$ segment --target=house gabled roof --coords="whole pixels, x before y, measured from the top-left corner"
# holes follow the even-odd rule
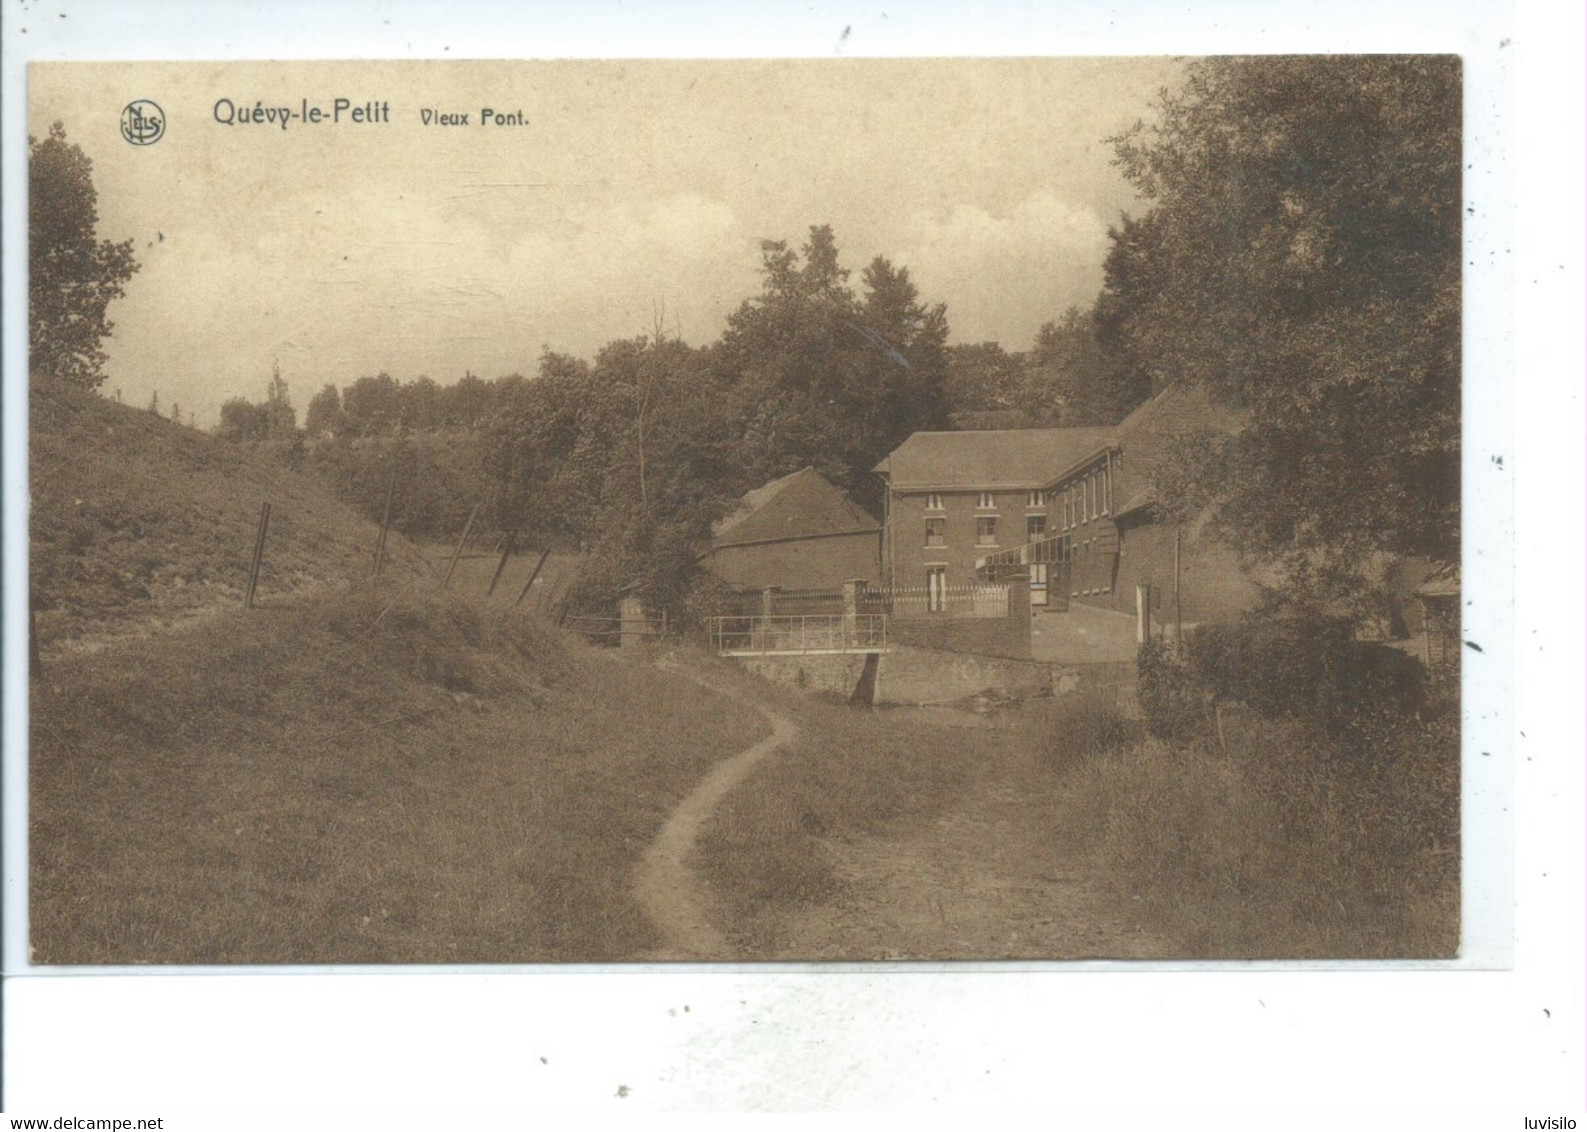
[[[1105,442],[1113,430],[1107,428],[1050,428],[1028,429],[914,433],[874,469],[888,477],[892,490],[1038,489],[1048,484],[1076,459]]]
[[[1168,386],[1135,409],[1109,431],[1104,441],[1081,453],[1045,486],[1050,486],[1080,470],[1108,446],[1128,450],[1132,444],[1163,445],[1170,438],[1200,429],[1226,434],[1238,432],[1245,422],[1240,413],[1217,402],[1200,386],[1180,382]],[[1119,509],[1120,515],[1156,502],[1154,493],[1144,486]]]
[[[714,548],[777,539],[879,531],[878,521],[811,466],[798,471],[771,481],[747,493],[739,499],[733,510],[712,526],[712,541]]]
[[[1227,433],[1237,432],[1243,421],[1238,413],[1218,403],[1199,387],[1175,382],[1138,407],[1116,426],[937,432],[915,432],[873,470],[887,476],[894,491],[994,489],[1046,489],[1079,470],[1110,448],[1126,447],[1132,442],[1144,443],[1201,428]],[[1132,507],[1144,506],[1153,500],[1144,496],[1130,501]]]

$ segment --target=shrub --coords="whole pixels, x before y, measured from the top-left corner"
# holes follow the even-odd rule
[[[1140,721],[1130,718],[1121,710],[1116,697],[1098,688],[1084,688],[1059,697],[1054,703],[1050,719],[1051,755],[1060,765],[1100,757],[1139,743],[1144,737],[1144,727]]]
[[[1287,616],[1252,617],[1235,623],[1202,626],[1187,636],[1186,659],[1188,680],[1214,701],[1242,703],[1266,716],[1307,719],[1337,733],[1359,715],[1380,712],[1416,713],[1426,702],[1426,678],[1418,660],[1390,647],[1354,641],[1348,620],[1298,612]]]
[[[1146,728],[1153,737],[1171,743],[1184,743],[1206,735],[1209,730],[1209,697],[1203,685],[1189,666],[1173,657],[1166,645],[1161,640],[1149,640],[1142,645],[1138,657],[1137,693]]]

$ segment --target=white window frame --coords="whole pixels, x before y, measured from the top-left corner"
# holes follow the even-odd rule
[[[994,547],[999,545],[997,538],[997,524],[998,520],[996,516],[983,515],[976,518],[976,544],[977,548]],[[989,525],[989,529],[983,534],[983,529]]]
[[[1045,538],[1049,533],[1046,528],[1047,515],[1043,514],[1026,515],[1027,542],[1031,542],[1041,538]],[[1032,524],[1036,521],[1041,521],[1042,529],[1038,532],[1032,533]]]
[[[980,491],[977,506],[977,510],[996,510],[997,508],[995,493],[988,491]]]
[[[1044,510],[1047,505],[1047,492],[1040,490],[1031,490],[1027,492],[1027,510]]]
[[[944,510],[943,502],[941,493],[935,492],[927,493],[925,506],[926,510],[939,511]]]
[[[925,545],[926,549],[945,549],[947,544],[946,535],[946,517],[932,516],[926,519],[926,532]],[[940,541],[933,542],[933,524],[938,524],[938,532],[935,537]]]

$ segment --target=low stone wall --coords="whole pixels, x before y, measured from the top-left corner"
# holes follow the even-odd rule
[[[863,654],[810,654],[804,655],[739,656],[736,661],[748,671],[773,682],[805,691],[831,694],[847,700],[852,697],[864,674],[867,656]]]
[[[1052,693],[1057,670],[1048,665],[1030,661],[914,647],[894,642],[880,658],[876,677],[874,702],[893,704],[939,704],[959,701],[986,692],[1019,699]]]
[[[1011,617],[985,618],[930,616],[891,619],[887,628],[890,642],[921,648],[1026,660],[1031,658],[1030,616],[1026,613],[1023,624]]]

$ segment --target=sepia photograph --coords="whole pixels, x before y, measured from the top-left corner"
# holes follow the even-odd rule
[[[1462,657],[1482,647],[1462,635],[1463,60],[1447,53],[1029,58],[308,62],[31,62],[27,77],[27,961],[35,967],[453,965],[1131,960],[1449,960],[1462,956]]]

